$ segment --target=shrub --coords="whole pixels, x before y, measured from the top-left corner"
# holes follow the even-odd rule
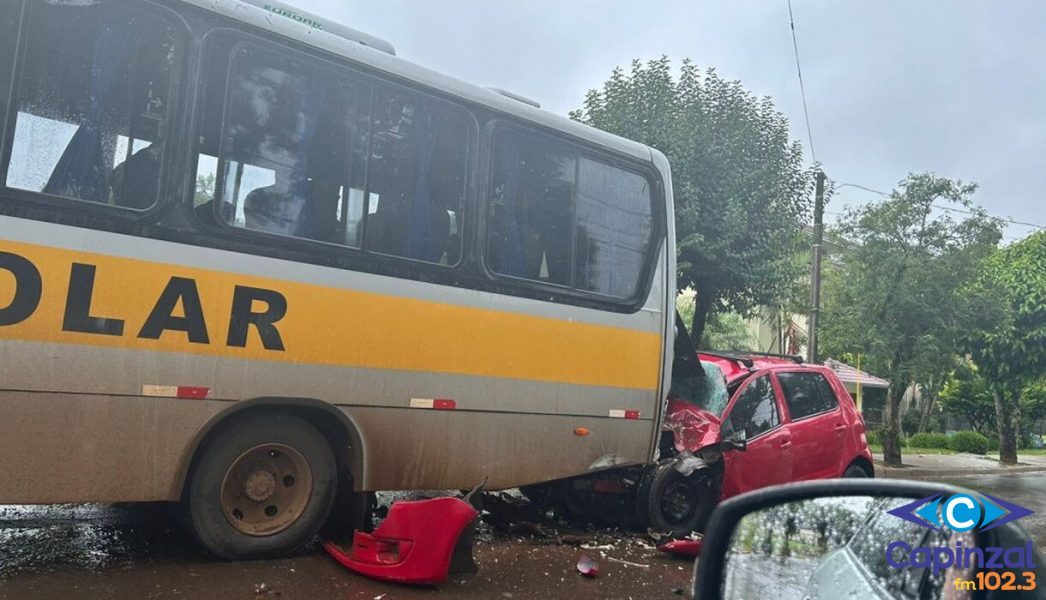
[[[917,433],[909,438],[908,442],[910,447],[915,448],[940,449],[945,449],[949,448],[949,438],[946,434],[940,433]]]
[[[952,435],[949,444],[950,449],[955,451],[976,454],[985,454],[988,450],[989,442],[988,438],[981,434],[973,431],[959,431]]]

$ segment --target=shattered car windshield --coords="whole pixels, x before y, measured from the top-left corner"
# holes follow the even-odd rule
[[[673,382],[672,395],[679,397],[719,417],[725,409],[729,400],[725,377],[719,367],[710,362],[700,361],[704,377],[689,377]]]

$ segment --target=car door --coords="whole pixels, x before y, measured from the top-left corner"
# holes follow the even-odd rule
[[[743,451],[728,451],[723,454],[724,466],[723,499],[752,490],[792,480],[792,454],[790,434],[782,425],[781,410],[775,387],[769,373],[754,374],[736,393],[724,414],[722,433],[725,438],[743,430],[747,440],[747,449]]]
[[[792,444],[794,481],[838,477],[843,467],[844,450],[851,445],[846,442],[849,426],[829,383],[823,374],[810,370],[780,371],[775,373],[787,411],[785,428],[790,432]]]

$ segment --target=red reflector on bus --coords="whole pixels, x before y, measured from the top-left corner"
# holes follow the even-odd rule
[[[181,399],[206,399],[209,394],[209,388],[205,387],[195,387],[179,386],[177,389],[177,397]]]
[[[410,402],[410,408],[418,408],[444,410],[456,410],[456,402],[452,399],[412,398]]]
[[[635,420],[640,418],[640,411],[636,410],[626,410],[624,418],[631,419]]]

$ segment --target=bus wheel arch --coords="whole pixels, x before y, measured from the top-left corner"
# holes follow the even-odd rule
[[[257,428],[282,419],[307,447],[310,434],[328,449],[334,465],[334,495],[331,509],[326,517],[325,530],[331,535],[355,529],[368,529],[373,495],[360,492],[363,472],[363,442],[359,430],[349,416],[332,404],[310,399],[258,398],[237,403],[211,418],[197,434],[182,460],[175,496],[181,498],[186,525],[195,530],[188,513],[194,484],[200,477],[213,477],[214,466],[205,461],[210,454],[222,452],[229,436],[245,436],[243,423],[252,423],[251,428]],[[313,456],[322,470],[327,461],[314,451]],[[209,471],[197,477],[197,471],[203,467]],[[226,477],[233,471],[232,465]]]

